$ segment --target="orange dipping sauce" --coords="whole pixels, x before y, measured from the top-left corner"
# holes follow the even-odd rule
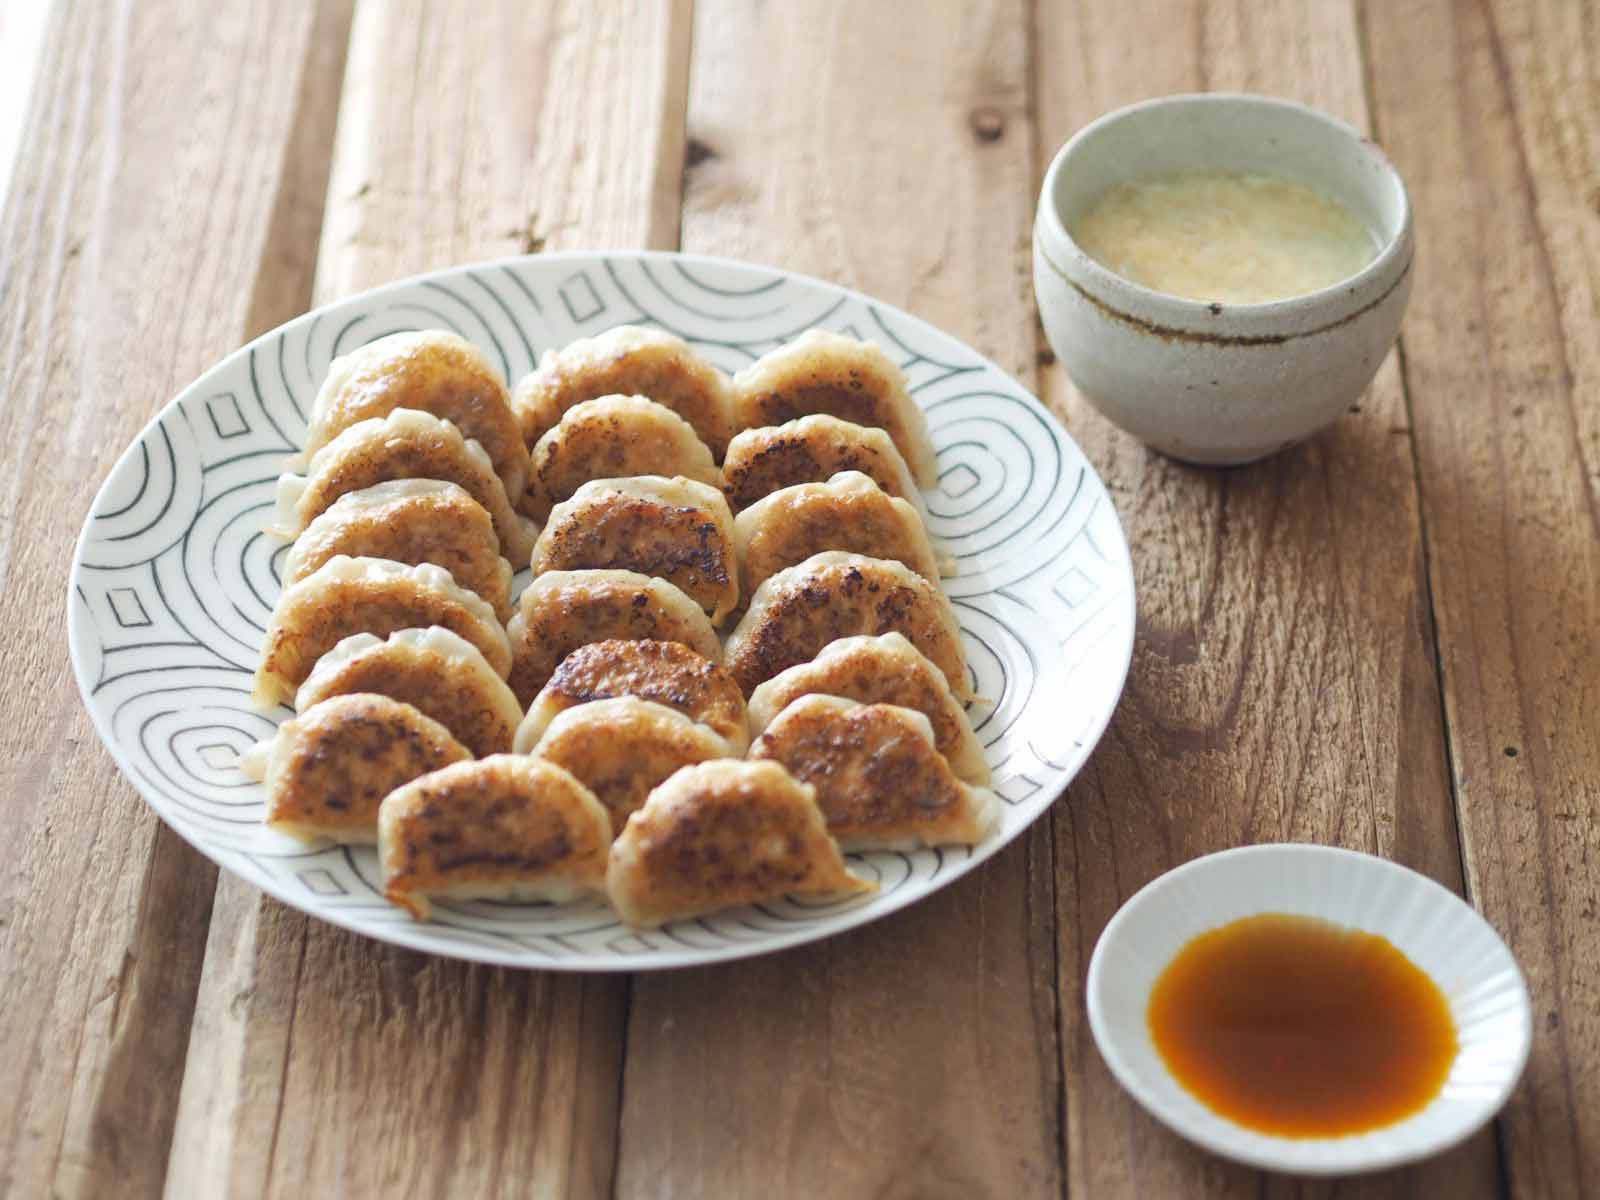
[[[1148,1026],[1161,1057],[1183,1086],[1214,1111],[1250,1129],[1282,1137],[1307,1138],[1356,1134],[1397,1122],[1423,1108],[1439,1093],[1459,1048],[1446,997],[1427,975],[1385,938],[1310,917],[1268,912],[1233,922],[1190,940],[1157,979],[1147,1010]]]

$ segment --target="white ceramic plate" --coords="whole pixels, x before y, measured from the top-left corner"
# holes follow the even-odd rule
[[[1093,1035],[1114,1076],[1154,1116],[1185,1137],[1218,1154],[1258,1167],[1307,1175],[1339,1175],[1391,1167],[1440,1152],[1472,1135],[1501,1108],[1525,1066],[1531,1043],[1531,1011],[1525,980],[1503,941],[1475,910],[1441,885],[1396,863],[1357,852],[1316,845],[1263,845],[1221,852],[1192,861],[1154,880],[1122,906],[1103,932],[1090,963],[1086,996]],[[1433,979],[1448,999],[1461,1048],[1438,1097],[1412,1117],[1367,1133],[1335,1138],[1285,1138],[1251,1131],[1217,1114],[1189,1093],[1167,1069],[1150,1035],[1145,1013],[1155,980],[1184,944],[1202,932],[1261,912],[1282,912],[1316,917],[1383,936]]]
[[[963,875],[1035,821],[1074,776],[1103,730],[1123,686],[1134,635],[1133,579],[1126,544],[1105,488],[1076,445],[1032,395],[972,349],[915,318],[849,290],[770,268],[677,254],[611,253],[538,256],[464,267],[407,280],[322,308],[260,338],[203,375],[163,410],[114,467],[88,515],[75,557],[69,599],[69,644],[78,681],[96,728],[124,773],[162,818],[207,856],[292,906],[349,929],[412,948],[494,963],[572,970],[649,969],[744,957],[820,938],[894,911]],[[263,827],[263,791],[238,771],[238,754],[292,713],[259,714],[247,700],[260,641],[278,592],[283,548],[260,532],[283,460],[303,442],[308,408],[332,358],[382,335],[411,328],[450,327],[480,345],[511,381],[528,371],[542,351],[623,323],[657,326],[679,334],[729,372],[815,325],[879,342],[906,370],[939,452],[940,486],[927,495],[931,526],[958,562],[946,584],[960,617],[976,692],[997,702],[972,713],[1006,808],[1002,829],[978,848],[853,856],[855,868],[881,884],[876,896],[833,903],[779,901],[638,933],[620,925],[602,901],[565,905],[437,904],[432,923],[417,923],[381,899],[375,853],[363,848],[308,849]]]

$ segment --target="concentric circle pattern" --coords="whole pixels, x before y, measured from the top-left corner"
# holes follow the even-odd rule
[[[548,255],[473,266],[409,280],[321,309],[260,338],[206,374],[163,410],[112,470],[82,530],[69,595],[69,643],[80,686],[99,733],[130,780],[163,819],[210,858],[293,906],[370,936],[437,953],[514,965],[587,970],[645,969],[740,957],[819,938],[891,911],[964,874],[1036,820],[1073,777],[1102,731],[1122,688],[1133,641],[1133,585],[1126,545],[1105,488],[1074,443],[1031,395],[977,353],[915,318],[845,289],[771,269],[692,256],[643,254]],[[443,326],[475,341],[513,382],[546,350],[627,322],[679,333],[729,373],[814,326],[877,341],[906,369],[939,453],[940,487],[927,497],[932,529],[958,566],[946,584],[961,620],[978,703],[971,712],[1006,807],[1003,829],[978,848],[853,856],[853,867],[881,885],[877,895],[828,904],[784,900],[638,933],[620,925],[601,901],[558,906],[468,903],[437,906],[434,922],[420,925],[383,901],[371,850],[304,847],[262,827],[262,791],[237,770],[238,755],[291,713],[255,711],[248,699],[260,639],[279,590],[283,548],[260,532],[283,463],[304,437],[308,407],[332,358],[392,331]]]

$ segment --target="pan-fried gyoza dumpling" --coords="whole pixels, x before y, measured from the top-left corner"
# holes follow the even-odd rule
[[[849,637],[830,643],[812,661],[793,666],[757,687],[749,699],[748,712],[751,735],[758,736],[790,705],[807,694],[822,694],[843,697],[869,704],[889,704],[920,711],[930,722],[936,745],[960,780],[981,786],[989,784],[990,772],[965,710],[956,702],[944,674],[897,631],[874,637]]]
[[[426,920],[434,900],[488,899],[565,902],[603,889],[612,826],[604,808],[583,784],[553,763],[518,755],[498,755],[437,770],[393,791],[381,804],[378,821],[379,855],[387,899]]]
[[[715,625],[736,608],[740,595],[732,516],[720,491],[706,484],[680,477],[639,476],[591,481],[553,509],[533,551],[531,566],[536,576],[552,570],[623,569],[665,579],[700,604]]]
[[[512,399],[521,421],[524,438],[529,448],[575,404],[614,393],[645,396],[671,409],[688,422],[717,459],[722,456],[732,431],[726,378],[679,338],[663,331],[621,325],[595,337],[577,340],[542,355],[538,369],[519,382]]]
[[[687,421],[665,406],[641,396],[612,395],[586,401],[567,409],[556,426],[542,435],[533,450],[529,481],[520,506],[531,519],[544,523],[554,505],[569,498],[589,480],[644,475],[681,476],[719,487],[722,479],[710,451]]]
[[[526,480],[527,451],[504,379],[475,346],[454,333],[433,330],[396,333],[376,340],[334,360],[314,402],[305,450],[308,459],[350,426],[367,419],[383,417],[397,409],[422,410],[449,421],[484,448],[509,497],[519,496]]]
[[[642,807],[650,791],[682,767],[710,760],[733,757],[728,743],[708,728],[670,708],[629,695],[582,704],[557,714],[528,753],[565,768],[590,789],[611,814],[613,830],[620,830],[630,814]]]
[[[410,705],[381,695],[359,693],[335,697],[282,724],[273,738],[258,744],[241,757],[240,768],[247,776],[265,783],[267,794],[267,826],[303,840],[325,838],[344,843],[375,843],[379,805],[393,789],[432,771],[472,756],[444,727]]]
[[[506,634],[487,602],[456,584],[446,569],[430,564],[411,566],[380,559],[338,556],[281,594],[265,636],[261,660],[256,673],[253,697],[258,704],[269,705],[288,700],[306,679],[316,661],[347,637],[364,632],[384,637],[400,629],[443,626],[476,646],[496,673],[504,677],[510,670],[511,656]]]
[[[999,802],[992,792],[960,782],[936,748],[929,719],[915,710],[884,704],[865,705],[835,696],[808,695],[789,705],[753,743],[751,758],[778,761],[798,780],[812,785],[830,831],[844,850],[909,849],[922,845],[976,844],[999,817]]]
[[[453,423],[416,410],[398,409],[381,418],[374,418],[349,426],[311,458],[306,476],[285,473],[278,480],[276,524],[268,532],[292,540],[341,496],[390,480],[418,478],[452,481],[466,490],[491,515],[502,555],[517,563],[525,560],[533,541],[532,529],[515,510],[484,449],[471,439],[465,439]]]
[[[798,484],[775,492],[740,513],[734,522],[741,584],[751,594],[770,576],[825,550],[840,550],[901,562],[935,585],[939,579],[938,563],[921,519],[911,505],[884,492],[866,474],[852,471],[839,473],[826,482]]]
[[[859,425],[885,429],[922,487],[932,487],[937,481],[937,467],[924,416],[909,394],[905,375],[876,344],[814,329],[757,360],[734,376],[732,388],[735,420],[739,429],[778,425],[812,413],[825,413]]]
[[[826,645],[841,638],[899,631],[943,673],[958,699],[971,699],[958,625],[951,604],[940,588],[900,563],[838,551],[825,551],[770,577],[753,595],[748,609],[725,645],[724,662],[748,696],[757,686],[790,667],[812,660]]]
[[[700,607],[679,589],[663,580],[630,571],[612,570],[554,571],[538,576],[524,591],[507,629],[514,663],[508,680],[520,703],[530,705],[567,655],[586,644],[608,640],[652,640],[680,642],[713,663],[721,660],[721,646],[713,627]]]
[[[444,627],[399,629],[384,639],[365,632],[344,639],[318,659],[294,698],[297,711],[303,712],[333,696],[357,692],[381,694],[408,703],[446,727],[476,758],[509,751],[523,712],[505,681],[496,674],[477,647]]]
[[[501,554],[489,512],[458,484],[433,479],[398,479],[345,494],[313,520],[288,551],[283,568],[283,586],[288,587],[308,576],[336,555],[382,558],[414,565],[430,561],[449,570],[456,582],[489,602],[502,621],[510,616],[511,566]]]
[[[842,471],[862,471],[889,494],[905,500],[922,511],[922,498],[902,455],[884,429],[859,425],[819,412],[779,425],[744,430],[731,439],[723,465],[724,491],[734,511],[742,510],[775,491],[800,483],[825,481]]]
[[[651,792],[645,806],[633,815],[612,845],[606,884],[614,907],[625,923],[646,928],[740,904],[758,903],[784,896],[838,896],[874,891],[876,886],[847,872],[810,787],[797,781],[776,763],[720,760],[683,768]]]
[[[608,639],[579,647],[565,657],[531,705],[516,734],[515,751],[529,752],[555,717],[566,710],[600,700],[630,696],[664,705],[707,727],[724,739],[733,755],[744,755],[749,739],[744,697],[736,681],[723,667],[677,641]]]

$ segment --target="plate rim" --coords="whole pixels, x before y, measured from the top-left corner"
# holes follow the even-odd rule
[[[1123,698],[1137,638],[1137,584],[1126,532],[1105,479],[1062,421],[1033,391],[968,341],[903,308],[856,289],[809,274],[754,261],[679,251],[600,248],[502,256],[419,272],[319,304],[239,345],[168,397],[119,452],[96,489],[79,528],[66,581],[68,655],[81,700],[97,736],[125,782],[160,823],[208,861],[300,913],[381,943],[440,957],[527,970],[602,974],[683,969],[754,958],[842,935],[901,910],[958,881],[1028,832],[1064,795],[1098,745]],[[1052,435],[1077,452],[1103,493],[1116,527],[1115,563],[1127,585],[1108,604],[1123,609],[1118,628],[1127,629],[1108,703],[1085,730],[1070,769],[1035,815],[1009,832],[1003,828],[946,869],[936,885],[925,890],[903,889],[878,897],[866,896],[823,922],[763,937],[759,943],[737,943],[705,949],[621,953],[608,958],[552,958],[530,961],[530,955],[498,952],[480,944],[424,945],[408,926],[398,924],[381,935],[345,916],[342,910],[312,910],[271,877],[241,868],[238,860],[249,856],[230,848],[203,845],[182,825],[172,822],[147,793],[91,699],[93,684],[78,646],[85,635],[77,601],[87,542],[103,497],[123,462],[182,400],[250,356],[258,347],[312,322],[338,306],[370,303],[419,284],[483,271],[555,262],[594,262],[619,258],[761,272],[833,292],[892,313],[918,330],[956,343],[1028,398],[1048,420]],[[436,920],[419,928],[451,928]]]

